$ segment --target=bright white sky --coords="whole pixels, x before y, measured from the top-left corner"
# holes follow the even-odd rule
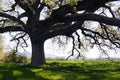
[[[45,50],[45,56],[49,58],[49,57],[52,58],[65,58],[69,56],[71,54],[72,50],[72,42],[70,39],[69,43],[70,44],[68,44],[64,47],[58,47],[58,44],[57,43],[53,44],[52,43],[51,39],[47,40],[45,43],[45,48],[44,46]],[[100,58],[101,54],[103,59],[104,58],[108,56],[104,55],[102,55],[100,50],[97,50],[99,49],[95,46],[93,49],[89,49],[87,53],[86,51],[83,55],[85,56],[85,58],[89,59],[93,59]],[[5,51],[9,51],[15,47],[15,43],[13,42],[8,41],[11,39],[9,35],[7,34],[2,35],[4,36],[4,49]],[[107,50],[110,58],[120,58],[120,52],[119,54],[120,50],[115,53],[115,52],[111,50]],[[28,43],[29,47],[25,49],[27,50],[25,51],[21,48],[19,48],[19,52],[22,53],[26,53],[26,55],[31,56],[31,48],[30,41],[28,41]],[[75,56],[70,58],[76,58],[76,57],[78,54],[77,53],[74,55]]]

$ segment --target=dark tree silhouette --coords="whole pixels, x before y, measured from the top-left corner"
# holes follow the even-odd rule
[[[32,47],[32,52],[31,65],[37,66],[45,63],[44,48],[44,42],[48,39],[56,36],[61,35],[67,36],[73,38],[73,44],[75,45],[74,41],[74,37],[72,34],[75,32],[78,37],[79,47],[81,46],[79,34],[75,31],[80,30],[84,36],[89,38],[93,40],[91,43],[92,44],[103,45],[103,44],[99,42],[99,39],[106,41],[106,40],[110,42],[116,46],[114,47],[120,48],[120,29],[119,31],[120,25],[120,21],[116,16],[118,16],[119,10],[119,8],[116,12],[116,15],[115,14],[111,9],[111,7],[106,5],[107,2],[114,1],[120,1],[118,0],[83,0],[82,2],[78,1],[75,5],[66,4],[64,3],[63,5],[64,0],[62,0],[59,2],[58,3],[53,1],[54,3],[55,4],[51,6],[48,2],[47,4],[47,0],[13,0],[14,2],[15,3],[11,4],[11,8],[12,9],[8,10],[3,9],[0,13],[0,33],[10,32],[14,32],[18,31],[22,33],[16,34],[13,38],[12,40],[17,40],[19,45],[21,40],[26,44],[24,36],[29,35],[31,41]],[[86,20],[99,22],[99,23],[101,27],[100,31],[90,29],[83,26],[83,24]],[[101,12],[102,15],[93,13],[98,9],[102,7],[104,7],[108,9],[112,15],[113,17],[104,16],[103,14],[106,14],[103,12]],[[25,11],[22,13],[21,13],[15,9],[18,7],[19,7]],[[43,19],[41,19],[42,14],[46,14],[48,16],[47,18]],[[112,33],[112,31],[111,33],[109,27],[114,27],[112,28],[116,30]],[[22,19],[24,18],[27,18],[26,22]],[[85,12],[80,12],[83,10],[85,10]],[[108,46],[105,42],[104,45]],[[73,45],[73,49],[74,51],[74,47]],[[15,15],[12,14],[14,13]],[[112,26],[107,26],[110,25]]]

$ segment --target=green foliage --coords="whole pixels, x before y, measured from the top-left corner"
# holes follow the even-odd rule
[[[22,4],[26,3],[30,6],[34,4],[35,0],[21,0],[21,3],[24,3]]]
[[[66,0],[66,2],[73,5],[77,3],[78,0]]]
[[[2,11],[1,0],[0,2],[0,13]]]
[[[2,35],[0,35],[0,62],[3,57],[3,42]]]
[[[54,1],[56,0],[44,0],[45,3],[50,5],[52,8],[56,7],[57,2]],[[72,5],[76,4],[78,0],[67,0],[63,3],[67,4],[68,4],[68,3]]]
[[[27,63],[27,57],[23,55],[15,53],[16,52],[12,52],[8,53],[5,53],[5,54],[2,60],[4,61],[2,62],[9,63]]]
[[[38,67],[34,67],[25,65],[17,64],[0,63],[0,80],[119,80],[120,78],[120,60],[113,60],[115,61],[107,60],[85,60],[87,61],[81,60],[74,60],[70,61],[62,60],[57,61],[55,60],[48,60],[46,64],[42,66]]]

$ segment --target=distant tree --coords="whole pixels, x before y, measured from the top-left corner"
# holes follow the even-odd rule
[[[1,11],[0,12],[0,24],[2,24],[0,27],[0,33],[11,32],[20,32],[14,36],[12,40],[18,41],[18,45],[19,44],[25,43],[26,45],[23,46],[27,46],[25,36],[29,35],[31,41],[32,47],[32,52],[31,65],[37,66],[45,63],[44,48],[44,43],[47,39],[60,35],[62,35],[73,38],[73,47],[72,54],[74,53],[75,45],[75,39],[73,35],[71,34],[75,33],[77,37],[78,35],[78,39],[79,45],[78,43],[78,48],[82,47],[80,35],[78,34],[77,30],[80,30],[81,32],[91,44],[92,45],[96,44],[100,46],[108,46],[109,48],[109,43],[113,43],[114,47],[120,48],[120,22],[118,13],[119,11],[119,6],[114,12],[111,8],[111,5],[106,4],[109,2],[116,1],[120,2],[119,0],[83,0],[79,1],[71,0],[6,0],[11,2],[11,4],[6,4],[8,8],[6,8],[4,4]],[[89,26],[88,27],[84,26],[86,21],[93,21],[98,22],[99,25],[96,29]],[[111,16],[107,16],[106,11],[106,9],[109,10],[109,14],[113,15]],[[95,11],[97,10],[101,10],[97,13]],[[2,0],[2,2],[0,3],[2,3],[6,2]],[[111,28],[113,31],[115,32],[111,32]],[[72,1],[72,4],[69,2]],[[103,9],[100,8],[103,7]],[[22,41],[22,43],[19,42]],[[97,28],[99,27],[100,29]]]
[[[3,39],[1,34],[0,36],[0,54],[4,53],[3,52]]]
[[[16,50],[11,50],[11,51],[7,53],[3,53],[5,54],[2,59],[3,62],[8,63],[22,63],[26,64],[27,62],[27,57],[25,55],[18,53],[16,53]]]

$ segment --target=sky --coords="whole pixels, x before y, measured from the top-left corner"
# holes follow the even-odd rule
[[[53,59],[57,58],[61,58],[65,59],[71,54],[72,50],[72,40],[70,39],[68,44],[64,46],[58,47],[58,44],[56,43],[53,44],[52,41],[52,39],[48,39],[45,43],[44,46],[45,54],[46,58],[53,58]],[[94,46],[93,48],[88,50],[88,51],[82,53],[83,56],[84,54],[84,58],[87,59],[99,59],[101,55],[102,58],[107,58],[107,56],[103,54],[102,53],[97,47],[98,46]],[[4,52],[12,51],[10,50],[13,49],[15,47],[15,43],[10,41],[11,38],[8,33],[4,33],[6,34],[3,34],[3,38]],[[18,52],[26,55],[29,57],[31,56],[31,47],[30,40],[26,41],[28,42],[28,46],[30,46],[24,49],[27,51],[25,51],[21,48],[18,49]],[[110,58],[120,58],[120,50],[116,53],[112,50],[110,50],[106,48],[106,49],[108,52]],[[76,59],[76,58],[78,54],[79,53],[75,53],[75,55],[69,58],[72,59]]]

